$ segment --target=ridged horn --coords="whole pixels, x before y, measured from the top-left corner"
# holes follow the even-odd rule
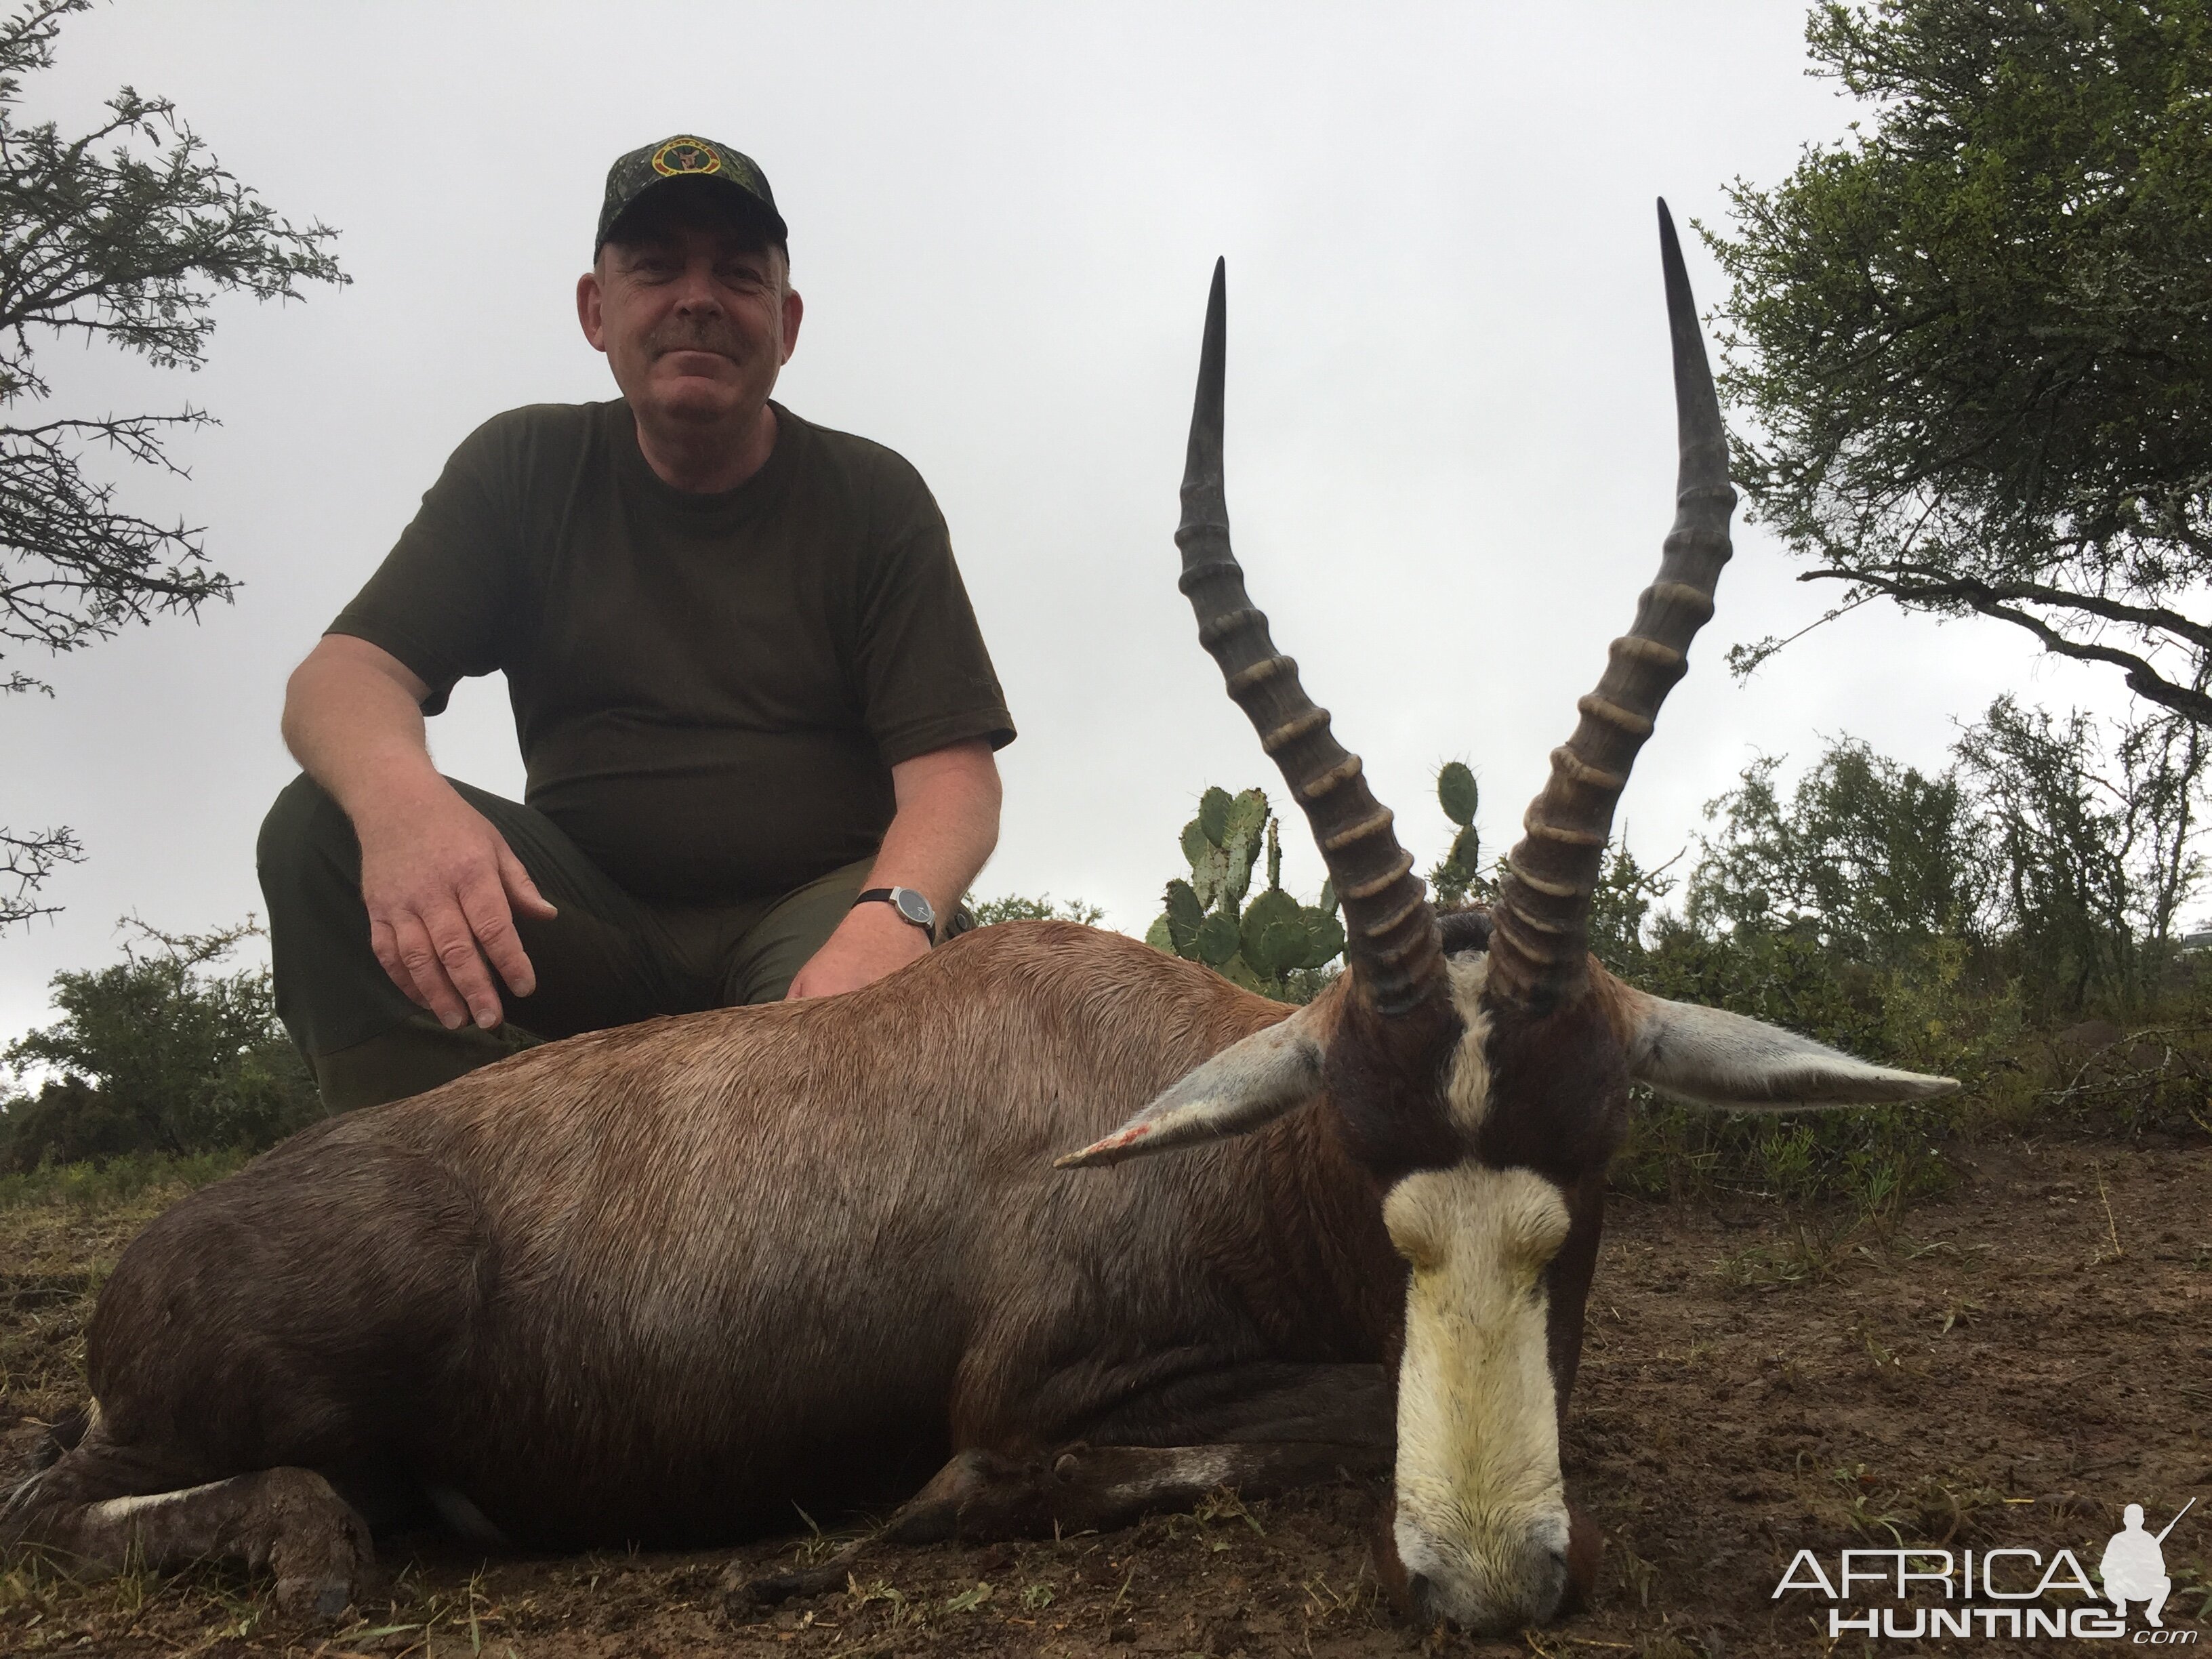
[[[1494,913],[1488,984],[1492,992],[1527,1006],[1546,1007],[1571,993],[1586,972],[1589,912],[1619,797],[1668,693],[1686,669],[1686,649],[1713,610],[1713,593],[1731,549],[1728,526],[1736,495],[1729,484],[1727,438],[1675,231],[1663,198],[1658,210],[1676,395],[1680,451],[1676,519],[1666,540],[1658,579],[1641,594],[1633,627],[1611,645],[1608,665],[1595,692],[1579,701],[1580,721],[1566,745],[1553,751],[1549,779],[1524,817],[1525,837],[1512,850]]]
[[[1184,562],[1179,586],[1196,613],[1200,640],[1220,666],[1230,696],[1248,716],[1310,823],[1344,911],[1347,964],[1379,1012],[1401,1015],[1443,989],[1441,939],[1424,885],[1395,835],[1392,814],[1376,801],[1362,774],[1362,763],[1331,735],[1329,714],[1304,693],[1294,660],[1275,650],[1265,616],[1252,605],[1231,545],[1223,462],[1225,349],[1225,262],[1218,261],[1211,289],[1182,498],[1183,518],[1175,537]]]

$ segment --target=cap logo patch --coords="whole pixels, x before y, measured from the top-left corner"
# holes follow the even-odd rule
[[[723,164],[720,153],[703,141],[690,137],[677,137],[662,145],[651,157],[651,165],[656,173],[665,177],[694,174],[711,174],[721,171]]]

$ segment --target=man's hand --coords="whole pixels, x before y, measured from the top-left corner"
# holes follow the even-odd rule
[[[966,740],[891,766],[896,811],[863,887],[908,886],[927,896],[942,920],[972,883],[995,843],[1001,789],[988,743]],[[927,952],[931,939],[885,902],[872,902],[856,905],[792,981],[786,1000],[832,995],[859,988],[901,968]]]
[[[518,998],[529,996],[535,989],[534,972],[514,927],[514,912],[545,920],[556,914],[496,830],[440,778],[405,799],[385,799],[355,819],[362,854],[362,894],[370,920],[372,949],[393,983],[453,1030],[471,1018],[484,1030],[495,1029],[503,1018],[502,1000],[492,970]]]
[[[325,635],[295,672],[288,685],[283,727],[288,744],[306,769],[345,810],[362,848],[362,892],[371,923],[371,948],[391,979],[410,999],[456,1030],[471,1017],[486,1030],[500,1025],[504,1008],[485,961],[519,998],[535,990],[534,972],[514,929],[514,911],[544,919],[556,914],[497,831],[438,774],[428,756],[421,708],[429,688],[397,658],[365,641],[336,634]]]
[[[856,905],[793,981],[787,993],[787,1000],[834,995],[860,988],[889,974],[926,954],[932,942],[922,930],[901,918],[890,904],[874,902]]]

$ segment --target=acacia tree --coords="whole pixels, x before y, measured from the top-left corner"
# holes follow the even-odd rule
[[[215,325],[211,302],[219,292],[239,289],[261,299],[299,297],[302,283],[346,282],[326,247],[336,233],[319,222],[297,230],[220,166],[167,100],[120,89],[92,131],[65,137],[52,122],[23,126],[15,118],[25,76],[51,66],[60,21],[91,0],[40,0],[0,21],[0,646],[72,652],[161,613],[195,614],[209,599],[229,600],[236,582],[207,562],[200,529],[159,523],[117,507],[112,484],[87,473],[87,454],[101,449],[137,464],[181,472],[165,446],[178,429],[211,423],[205,410],[92,417],[55,410],[34,348],[59,336],[117,347],[163,368],[198,368]],[[68,830],[0,830],[0,927],[50,910],[35,897],[41,879],[82,852]],[[0,666],[0,693],[51,692],[51,687],[17,666]]]
[[[1834,614],[1880,595],[1936,614],[1994,616],[2030,631],[2050,652],[2118,665],[2136,693],[2202,724],[2212,716],[2212,0],[1882,0],[1870,7],[1825,0],[1807,33],[1815,64],[1874,107],[1841,145],[1812,148],[1778,187],[1733,186],[1734,235],[1703,231],[1734,284],[1717,315],[1726,359],[1723,393],[1751,420],[1736,471],[1757,511],[1811,567],[1802,577],[1843,585]],[[1771,640],[1731,653],[1744,673],[1783,643]]]

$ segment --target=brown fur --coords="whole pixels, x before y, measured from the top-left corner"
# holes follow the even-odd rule
[[[534,1049],[421,1097],[323,1124],[168,1211],[132,1243],[103,1294],[88,1342],[99,1422],[45,1492],[84,1502],[290,1466],[321,1471],[347,1492],[407,1485],[458,1492],[508,1538],[551,1546],[727,1539],[811,1507],[912,1491],[955,1448],[1022,1459],[1080,1438],[1152,1444],[1233,1437],[1242,1403],[1316,1369],[1377,1364],[1400,1311],[1402,1269],[1382,1234],[1373,1186],[1346,1160],[1328,1115],[1301,1110],[1251,1136],[1098,1175],[1054,1172],[1051,1157],[1096,1137],[1198,1062],[1287,1011],[1117,934],[1047,922],[984,929],[851,996],[654,1021]],[[16,1533],[52,1504],[27,1491],[12,1506]]]

